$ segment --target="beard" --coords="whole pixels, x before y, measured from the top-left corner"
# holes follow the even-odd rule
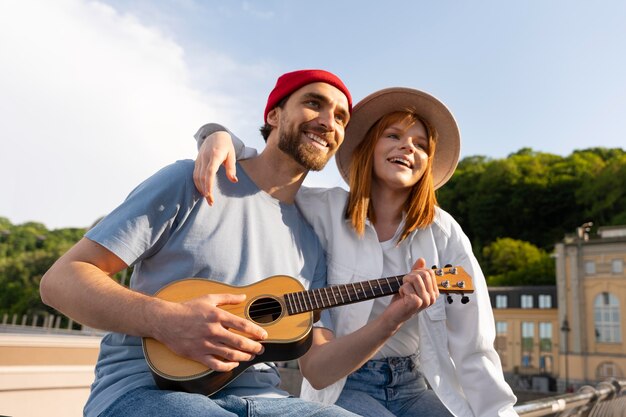
[[[319,171],[325,166],[330,158],[335,152],[336,148],[332,149],[325,153],[321,152],[319,148],[307,142],[303,142],[301,138],[304,134],[304,130],[307,126],[304,124],[299,127],[291,128],[287,126],[281,126],[279,137],[278,148],[285,153],[289,155],[299,164],[308,170]],[[313,131],[321,137],[327,136],[325,132],[316,131],[315,129],[310,128],[306,130]]]

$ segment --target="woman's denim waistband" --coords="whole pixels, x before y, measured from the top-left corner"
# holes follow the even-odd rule
[[[359,369],[352,374],[348,376],[344,390],[350,390],[359,391],[367,394],[380,401],[389,401],[420,396],[427,388],[427,384],[416,363],[416,355],[404,357],[390,357],[383,359],[371,360],[367,362]]]
[[[380,359],[375,359],[367,361],[360,369],[367,369],[380,371],[383,370],[402,371],[406,370],[411,371],[418,366],[418,362],[417,355],[412,355],[404,357],[391,357]]]

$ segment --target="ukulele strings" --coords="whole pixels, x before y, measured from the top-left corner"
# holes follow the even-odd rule
[[[371,289],[366,290],[362,283],[354,283],[338,285],[334,285],[324,288],[317,288],[313,290],[299,291],[285,294],[281,297],[288,304],[302,303],[306,307],[314,305],[319,308],[341,304],[338,300],[340,299],[345,303],[344,298],[351,302],[359,300],[369,296],[376,296],[378,291],[381,293],[377,296],[391,295],[396,290],[401,283],[398,277],[381,278],[366,282]],[[260,315],[271,314],[278,314],[283,310],[282,305],[272,298],[268,297],[267,301],[260,301],[254,302],[250,309],[251,313]],[[221,306],[222,309],[230,312],[238,308],[235,306]],[[389,281],[393,279],[396,281],[394,286]],[[382,289],[384,283],[389,289]],[[294,310],[300,311],[294,304]],[[293,300],[288,300],[289,296]],[[391,291],[386,294],[385,291]]]
[[[288,307],[292,307],[294,313],[309,311],[321,308],[325,308],[362,300],[369,297],[374,297],[387,296],[393,294],[398,290],[402,283],[403,274],[386,278],[382,278],[361,282],[336,285],[332,285],[328,287],[302,291],[287,293],[276,298],[282,299]],[[283,306],[277,299],[266,297],[268,301],[257,301],[252,304],[250,310],[251,314],[260,315],[269,315],[279,314],[283,310]],[[237,310],[237,306],[222,306],[221,308],[229,312]],[[365,283],[370,288],[368,289],[364,286]],[[309,308],[315,306],[315,308]]]
[[[397,291],[401,283],[399,277],[382,278],[364,282],[352,283],[332,286],[308,291],[292,293],[285,295],[285,298],[290,295],[293,303],[297,302],[299,303],[313,305],[324,307],[338,305],[356,301],[360,301],[368,298],[382,296],[391,295]]]

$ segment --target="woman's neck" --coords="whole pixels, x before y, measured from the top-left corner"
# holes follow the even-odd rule
[[[374,227],[378,235],[379,241],[386,241],[392,238],[395,234],[402,220],[404,205],[410,192],[403,190],[400,192],[387,188],[376,187],[373,183],[371,202],[374,209],[376,221]]]

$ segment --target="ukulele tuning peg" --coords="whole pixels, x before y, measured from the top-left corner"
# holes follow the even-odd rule
[[[437,269],[438,268],[437,265],[432,265],[431,269]]]
[[[467,304],[469,301],[469,297],[465,295],[461,298],[461,303],[463,304]]]
[[[445,268],[449,268],[453,266],[451,264],[447,264],[443,267]]]
[[[450,304],[454,303],[453,302],[453,299],[451,295],[448,295],[446,298],[447,302]]]

